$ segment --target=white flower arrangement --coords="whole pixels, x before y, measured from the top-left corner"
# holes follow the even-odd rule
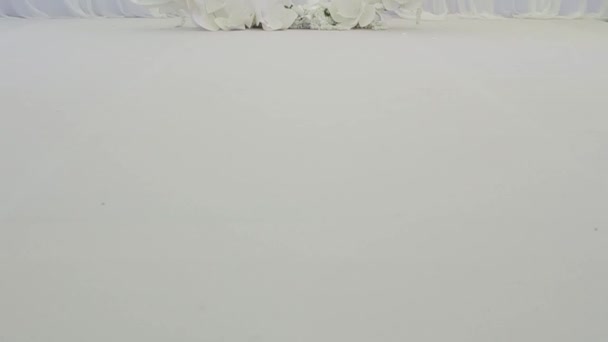
[[[295,5],[289,0],[131,0],[138,4],[151,7],[156,14],[168,16],[190,16],[195,25],[209,31],[228,30],[241,30],[251,28],[261,28],[268,31],[291,29],[342,30],[348,30],[356,28],[367,29],[386,29],[381,13],[394,13],[401,17],[407,17],[407,12],[415,11],[418,23],[421,12],[422,0],[331,0],[315,1],[301,5]]]

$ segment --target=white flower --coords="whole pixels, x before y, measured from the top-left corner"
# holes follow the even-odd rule
[[[283,30],[287,29],[292,26],[298,15],[295,10],[291,8],[287,8],[282,2],[278,1],[272,5],[266,10],[261,12],[259,20],[264,30]]]
[[[255,15],[255,12],[249,1],[225,0],[194,0],[194,5],[192,9],[192,19],[195,24],[209,31],[228,30],[243,30],[252,26]]]
[[[376,11],[373,4],[366,0],[332,0],[329,6],[329,11],[332,18],[337,24],[336,26],[341,29],[349,29],[354,28],[357,24],[361,27],[366,27],[372,23],[376,16]]]

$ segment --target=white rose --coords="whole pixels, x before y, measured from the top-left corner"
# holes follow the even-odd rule
[[[299,14],[294,10],[293,5],[290,0],[271,0],[269,1],[265,1],[265,4],[258,9],[257,19],[258,23],[256,24],[261,24],[264,30],[285,30],[292,26]]]
[[[194,0],[194,5],[192,9],[192,19],[195,24],[209,31],[228,30],[242,30],[252,26],[255,15],[255,11],[248,1],[224,0]]]
[[[361,27],[365,27],[371,24],[375,18],[376,12],[374,5],[366,0],[332,0],[329,6],[329,11],[332,18],[337,24],[336,26],[341,29],[350,29],[356,26],[357,24]]]

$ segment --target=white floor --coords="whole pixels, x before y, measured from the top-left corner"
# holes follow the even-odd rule
[[[305,342],[503,341],[592,342],[608,341],[608,23],[596,21],[449,20],[397,27],[386,32],[250,32],[206,33],[189,28],[173,29],[176,20],[20,20],[0,19],[0,342],[202,341]]]

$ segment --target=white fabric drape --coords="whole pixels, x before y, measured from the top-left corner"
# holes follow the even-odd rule
[[[144,8],[135,4],[129,0],[0,0],[0,16],[12,16],[28,18],[31,17],[88,17],[92,16],[115,17],[138,17],[149,16],[149,12]]]
[[[424,6],[426,18],[440,18],[452,14],[468,17],[508,17],[531,18],[559,18],[608,17],[608,0],[425,0]]]
[[[451,14],[467,17],[477,17],[481,18],[492,17],[550,18],[574,18],[593,17],[608,18],[608,0],[425,0],[424,6],[425,12],[424,17],[428,19],[444,17]],[[31,17],[87,17],[92,16],[115,17],[142,17],[151,15],[146,9],[136,5],[129,0],[0,0],[0,16]]]

